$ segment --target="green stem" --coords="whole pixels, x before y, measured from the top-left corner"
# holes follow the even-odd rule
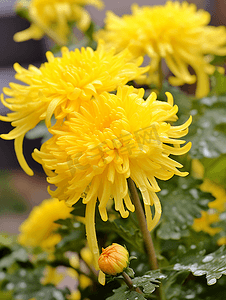
[[[127,181],[131,196],[131,199],[135,207],[135,211],[138,219],[139,224],[143,238],[146,251],[148,258],[149,264],[151,268],[151,269],[155,270],[159,269],[154,247],[151,235],[147,227],[147,224],[143,208],[141,204],[139,196],[135,185],[132,179],[128,177]],[[159,300],[166,300],[165,296],[164,291],[161,285],[160,285],[159,289],[155,292],[157,292],[157,296]]]
[[[143,238],[146,251],[151,269],[155,270],[159,268],[158,265],[154,247],[153,243],[152,238],[148,229],[147,226],[146,220],[142,205],[141,204],[137,190],[135,185],[131,178],[128,178],[128,186],[131,194],[131,198],[133,203],[135,207],[135,211],[136,213]]]
[[[139,287],[135,287],[134,288],[133,283],[130,277],[129,277],[127,273],[123,272],[122,271],[122,275],[123,277],[125,282],[131,291],[132,290],[133,290],[141,294],[143,294]]]

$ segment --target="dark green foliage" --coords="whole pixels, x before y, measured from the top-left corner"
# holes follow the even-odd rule
[[[190,235],[189,229],[193,223],[195,218],[201,217],[201,210],[207,210],[209,202],[214,200],[214,198],[211,194],[202,192],[199,188],[199,186],[202,182],[201,180],[197,180],[191,177],[183,178],[174,178],[169,181],[171,182],[161,182],[160,186],[162,190],[158,194],[163,207],[161,222],[157,230],[157,235],[162,239],[174,239],[178,240],[182,237],[186,237]]]

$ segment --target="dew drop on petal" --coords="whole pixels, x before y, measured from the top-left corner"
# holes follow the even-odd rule
[[[212,255],[208,255],[205,257],[203,257],[205,258],[201,261],[205,263],[208,262],[212,261],[214,257]]]
[[[216,283],[218,281],[214,278],[209,280],[208,280],[207,284],[210,285],[212,285]]]

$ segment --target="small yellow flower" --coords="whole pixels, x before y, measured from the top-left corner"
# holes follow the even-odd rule
[[[181,164],[170,158],[170,154],[183,155],[189,151],[191,143],[181,146],[185,141],[177,139],[187,134],[191,119],[179,126],[172,126],[170,122],[176,120],[177,106],[173,104],[173,96],[167,92],[168,102],[158,101],[154,92],[145,101],[143,98],[144,92],[143,88],[138,90],[129,85],[118,89],[116,95],[105,92],[96,99],[84,103],[80,108],[80,113],[71,114],[71,117],[60,126],[56,124],[50,131],[54,136],[43,144],[40,151],[34,149],[33,158],[42,165],[48,177],[48,182],[57,186],[55,191],[48,190],[51,195],[67,202],[68,205],[74,205],[81,197],[86,206],[85,223],[88,243],[91,251],[94,256],[94,267],[98,268],[97,262],[99,255],[95,229],[95,209],[98,198],[100,216],[104,222],[108,220],[107,203],[114,199],[115,208],[123,218],[127,218],[130,211],[134,211],[134,206],[131,201],[128,191],[127,178],[131,178],[142,193],[149,231],[157,225],[161,215],[161,206],[156,192],[161,191],[155,179],[167,180],[175,175],[186,176],[188,172],[181,172],[176,168],[182,168]],[[155,210],[154,218],[152,216],[150,206],[154,206]]]
[[[81,289],[85,289],[89,286],[92,285],[92,280],[87,276],[83,274],[82,273],[79,277],[79,287],[80,285]]]
[[[211,193],[215,198],[215,200],[208,203],[210,209],[207,211],[202,211],[202,217],[194,220],[193,226],[194,230],[199,231],[203,231],[209,233],[210,235],[214,235],[222,230],[222,228],[216,227],[210,227],[215,223],[220,221],[219,217],[222,212],[226,211],[226,192],[225,188],[215,183],[208,178],[204,178],[204,182],[199,186],[202,191]],[[193,174],[198,178],[203,178],[204,174],[204,168],[200,161],[196,160],[192,161]],[[223,237],[218,240],[218,244],[221,245],[225,242]]]
[[[68,300],[80,300],[81,298],[81,294],[79,290],[75,290],[77,291],[72,291],[70,295],[68,296],[67,297]]]
[[[221,228],[211,227],[211,225],[219,221],[219,215],[217,212],[213,211],[203,211],[201,212],[202,216],[200,218],[196,218],[194,221],[193,225],[193,229],[198,232],[201,231],[203,231],[211,235],[215,235],[217,233],[221,231]]]
[[[86,31],[90,25],[91,19],[89,13],[84,8],[85,5],[92,5],[100,9],[104,7],[102,0],[32,0],[29,2],[19,0],[16,6],[18,9],[25,8],[28,10],[28,17],[31,22],[31,26],[27,29],[23,31],[19,32],[14,35],[14,41],[19,42],[25,41],[31,39],[40,39],[46,34],[56,42],[60,45],[67,45],[68,39],[70,32],[70,22],[76,22],[77,27],[82,31]]]
[[[57,271],[57,269],[50,266],[47,266],[44,271],[44,276],[41,280],[41,282],[43,285],[50,284],[57,285],[62,281],[65,276],[64,274]]]
[[[7,140],[15,139],[15,149],[18,160],[21,166],[27,174],[33,175],[33,171],[29,167],[26,162],[23,155],[23,140],[26,133],[37,125],[41,120],[45,120],[47,127],[51,126],[51,118],[53,114],[58,121],[68,117],[69,113],[78,111],[82,102],[89,101],[93,96],[97,96],[105,91],[112,91],[116,90],[118,86],[123,85],[147,71],[147,68],[138,68],[142,63],[143,59],[141,58],[134,60],[127,50],[115,55],[115,50],[105,51],[102,41],[100,42],[96,51],[90,48],[75,49],[75,51],[69,51],[66,47],[62,48],[62,57],[54,57],[50,51],[46,55],[49,62],[43,63],[39,69],[31,65],[27,71],[17,63],[14,66],[17,73],[14,77],[27,85],[22,85],[14,83],[10,83],[10,88],[3,88],[3,92],[11,98],[6,99],[1,95],[2,103],[11,110],[14,111],[6,116],[0,116],[0,120],[13,123],[11,125],[15,127],[10,133],[1,135],[0,137]]]
[[[53,251],[56,244],[61,240],[61,236],[55,232],[60,226],[60,225],[53,222],[59,219],[65,219],[71,216],[70,212],[72,211],[72,208],[67,207],[64,201],[60,201],[56,198],[44,200],[39,206],[34,207],[29,216],[22,224],[20,227],[20,233],[18,237],[19,243],[25,246],[38,247],[38,246],[49,252]]]
[[[114,243],[111,245],[104,249],[102,247],[102,252],[98,260],[98,262],[100,270],[109,275],[116,275],[122,272],[129,264],[129,254],[127,250],[122,246],[118,244]]]
[[[81,257],[88,265],[92,265],[93,261],[92,253],[91,252],[89,248],[87,247],[83,247],[85,248],[81,249],[80,253]]]
[[[217,243],[219,246],[224,245],[226,245],[226,237],[220,237],[222,238],[218,239]]]
[[[96,35],[97,40],[100,38],[104,39],[109,47],[114,47],[119,51],[128,47],[135,57],[142,55],[146,55],[150,57],[149,83],[155,83],[159,84],[158,80],[159,76],[159,68],[161,60],[163,58],[173,75],[168,79],[172,85],[176,85],[191,84],[197,81],[196,97],[201,97],[206,96],[209,91],[209,79],[208,75],[214,73],[215,67],[210,63],[208,54],[213,55],[226,55],[226,30],[224,26],[216,27],[208,25],[211,17],[209,13],[203,10],[198,10],[194,4],[190,4],[186,2],[173,1],[169,1],[164,5],[139,7],[135,3],[132,7],[132,15],[124,15],[120,18],[111,12],[107,13],[105,29],[99,31]],[[196,75],[190,75],[189,66],[192,67]]]

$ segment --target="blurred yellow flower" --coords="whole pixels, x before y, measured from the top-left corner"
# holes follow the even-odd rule
[[[118,52],[128,47],[135,57],[142,55],[147,55],[151,58],[148,83],[155,83],[159,84],[159,80],[161,59],[164,59],[167,65],[174,76],[169,77],[169,82],[173,85],[193,84],[197,81],[196,97],[201,97],[206,96],[209,91],[209,79],[208,75],[214,73],[215,67],[210,63],[208,54],[219,55],[226,55],[226,30],[224,26],[216,27],[212,26],[208,26],[211,18],[210,14],[203,10],[197,10],[195,4],[190,4],[186,2],[173,1],[169,1],[164,5],[138,7],[137,3],[132,6],[132,15],[124,15],[120,18],[111,12],[107,12],[105,29],[100,30],[96,35],[97,40],[100,38],[104,39],[109,47],[115,47]],[[192,67],[196,75],[190,75],[189,66]]]
[[[77,291],[72,291],[70,295],[68,296],[67,297],[68,300],[80,300],[81,298],[81,294],[79,290],[75,290]]]
[[[220,221],[220,214],[226,211],[226,192],[225,188],[215,183],[208,178],[204,178],[203,183],[199,186],[202,191],[211,193],[215,198],[215,200],[208,203],[210,209],[207,211],[202,211],[202,216],[194,220],[193,228],[197,231],[203,231],[209,233],[210,235],[214,235],[222,230],[222,228],[216,227],[212,227],[213,224]],[[194,176],[201,178],[204,176],[204,168],[200,161],[196,160],[192,160],[192,167]],[[218,240],[218,244],[221,245],[226,241],[226,237],[223,237]]]
[[[220,238],[219,238],[217,242],[219,246],[224,245],[226,245],[226,237],[222,237]]]
[[[207,232],[207,233],[211,235],[215,235],[216,233],[220,232],[221,228],[217,227],[211,227],[211,225],[219,221],[219,214],[216,212],[212,210],[213,211],[203,211],[201,212],[202,216],[200,218],[196,218],[194,221],[193,225],[193,229],[198,232],[201,231]]]
[[[89,286],[92,285],[92,280],[87,276],[83,274],[82,273],[79,277],[79,284],[81,288],[81,289],[85,289]]]
[[[181,176],[186,176],[188,172],[181,172],[177,169],[183,166],[169,157],[170,154],[179,155],[187,153],[191,146],[191,142],[182,147],[181,146],[185,141],[177,139],[187,134],[191,119],[179,126],[172,126],[168,121],[175,121],[178,108],[173,102],[173,96],[167,92],[168,102],[156,100],[156,94],[152,93],[146,100],[143,99],[144,93],[143,89],[138,90],[129,85],[118,89],[116,96],[106,92],[89,102],[83,102],[79,113],[70,114],[72,116],[59,127],[57,123],[50,131],[54,136],[42,145],[41,150],[34,149],[33,158],[42,165],[48,177],[48,182],[57,186],[55,191],[48,190],[51,195],[67,202],[68,205],[73,205],[82,197],[86,206],[85,221],[88,243],[91,251],[94,256],[94,266],[98,269],[99,252],[95,232],[95,208],[98,197],[99,201],[99,211],[102,219],[107,222],[108,218],[106,207],[109,200],[114,199],[115,208],[123,218],[127,218],[130,211],[135,211],[129,195],[127,184],[127,178],[131,177],[142,193],[149,231],[153,229],[159,221],[161,214],[161,205],[156,194],[160,189],[155,178],[167,180],[175,174]],[[152,219],[150,205],[155,207],[155,214]]]
[[[81,258],[87,263],[85,264],[92,265],[93,260],[92,258],[92,254],[89,248],[88,247],[84,247],[80,252]]]
[[[57,285],[62,281],[65,276],[62,272],[60,274],[56,268],[49,266],[47,266],[44,271],[44,276],[41,280],[41,282],[43,285],[50,284]]]
[[[30,2],[21,0],[17,2],[16,7],[18,9],[26,8],[28,11],[28,17],[31,22],[31,26],[27,29],[23,31],[19,32],[14,35],[14,40],[17,42],[22,42],[31,39],[40,39],[46,34],[55,41],[58,45],[67,45],[68,39],[70,32],[70,23],[75,22],[77,27],[82,31],[86,31],[89,27],[91,20],[90,16],[88,12],[84,7],[86,5],[92,5],[98,8],[98,9],[102,9],[104,5],[101,0],[31,0]]]
[[[56,198],[44,200],[39,206],[34,207],[29,216],[21,225],[19,229],[20,233],[18,237],[18,240],[21,245],[35,247],[40,247],[44,250],[51,252],[53,251],[56,244],[61,240],[61,236],[55,232],[60,226],[60,225],[53,222],[59,219],[65,219],[71,217],[70,211],[71,213],[72,209],[67,206],[64,201],[60,201]]]
[[[112,275],[116,275],[124,271],[124,269],[128,267],[129,263],[129,254],[125,247],[115,243],[113,243],[113,244],[104,249],[102,247],[102,252],[98,260],[98,263],[101,271],[102,270],[105,274]]]
[[[118,86],[123,85],[147,71],[147,68],[139,68],[143,61],[142,57],[133,60],[127,49],[115,55],[115,50],[105,51],[101,41],[95,51],[89,47],[70,51],[65,47],[62,48],[62,57],[54,57],[51,52],[47,52],[47,56],[48,62],[42,64],[40,68],[30,65],[28,71],[16,63],[14,67],[17,73],[14,77],[27,85],[22,85],[14,83],[10,83],[10,88],[3,88],[5,94],[11,97],[5,100],[2,94],[1,97],[2,103],[11,110],[14,111],[6,116],[0,116],[0,120],[8,122],[12,122],[12,126],[16,127],[10,133],[1,135],[0,137],[7,140],[15,139],[15,149],[18,160],[21,166],[27,174],[33,175],[33,171],[29,167],[26,162],[23,155],[23,140],[26,133],[37,125],[40,121],[45,119],[47,127],[51,126],[51,117],[54,115],[56,119],[62,120],[72,112],[79,111],[80,104],[89,100],[93,97],[105,91],[112,91],[116,90]]]

